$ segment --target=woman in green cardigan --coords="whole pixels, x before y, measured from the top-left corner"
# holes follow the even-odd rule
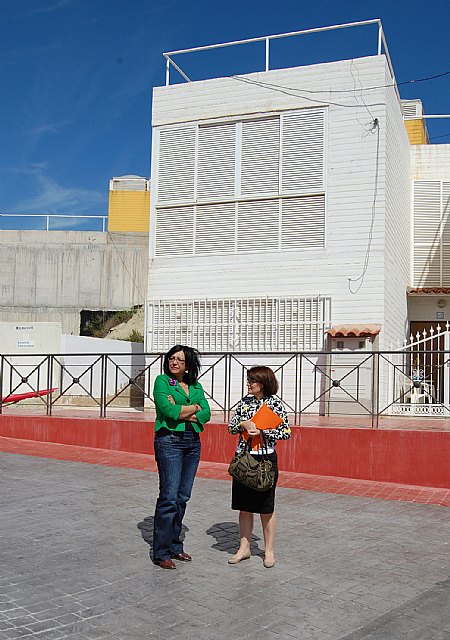
[[[175,345],[164,356],[164,373],[155,379],[153,395],[156,411],[154,448],[159,475],[159,496],[157,500],[154,519],[153,546],[153,562],[164,569],[176,569],[173,559],[184,561],[191,561],[192,557],[184,551],[180,537],[183,519],[192,488],[200,457],[200,433],[210,418],[210,409],[202,387],[198,380],[200,369],[199,352],[189,346]]]

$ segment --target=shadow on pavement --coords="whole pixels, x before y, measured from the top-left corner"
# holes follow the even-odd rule
[[[221,522],[214,524],[206,530],[206,533],[216,539],[216,543],[212,545],[212,548],[221,551],[226,552],[230,554],[234,554],[239,546],[239,527],[237,523],[233,522]],[[251,551],[252,555],[264,557],[264,551],[259,548],[258,543],[261,538],[253,534],[250,543]]]
[[[154,515],[145,517],[142,521],[137,524],[137,528],[140,530],[142,538],[150,547],[149,552],[150,559],[153,561],[153,537]],[[182,541],[184,541],[186,534],[190,529],[183,524],[180,539]]]

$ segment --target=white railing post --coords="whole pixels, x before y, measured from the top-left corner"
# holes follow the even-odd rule
[[[265,59],[266,57],[265,64],[265,71],[268,71],[270,66],[269,57],[270,53],[269,49],[270,45],[270,39],[268,38],[266,38],[265,43]]]
[[[450,356],[450,331],[447,325],[444,335],[444,365],[443,382],[444,386],[443,393],[443,402],[445,407],[449,409],[450,403],[450,364],[449,360]]]
[[[378,55],[381,55],[382,51],[382,38],[383,34],[381,21],[379,24],[378,33]]]
[[[168,57],[166,57],[166,86],[169,86],[170,84],[170,61]]]

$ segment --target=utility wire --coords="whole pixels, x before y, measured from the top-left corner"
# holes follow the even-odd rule
[[[287,87],[280,85],[254,80],[240,76],[230,76],[230,77],[239,81],[254,85],[257,85],[267,89],[275,91],[296,97],[300,97],[316,104],[327,105],[331,105],[348,108],[358,108],[361,106],[357,104],[356,105],[339,103],[328,100],[324,100],[309,98],[303,94],[306,90]],[[368,107],[385,106],[385,102],[381,103],[376,103],[365,105]],[[310,94],[315,92],[306,91]]]
[[[367,105],[364,99],[363,92],[363,87],[362,83],[360,79],[359,70],[357,66],[358,65],[354,65],[354,61],[351,59],[350,67],[350,71],[353,79],[354,89],[354,97],[357,104],[358,102],[357,87],[357,81],[359,84],[359,89],[360,95],[359,97],[363,104],[372,122],[363,124],[360,120],[358,116],[358,112],[356,110],[355,116],[358,122],[363,128],[367,132],[367,126],[374,121],[374,117]],[[353,72],[353,67],[355,66],[357,76],[356,78]]]
[[[371,221],[369,231],[367,248],[362,272],[360,276],[356,278],[347,278],[348,282],[348,286],[350,293],[355,294],[359,291],[363,284],[365,275],[367,271],[373,237],[373,231],[375,219],[376,204],[378,189],[379,161],[380,128],[378,119],[374,119],[371,131],[372,133],[376,131],[377,135],[376,152],[376,165],[375,170],[374,193],[372,205]],[[352,289],[352,283],[359,283],[356,287],[356,289]]]
[[[433,140],[448,137],[450,136],[450,132],[442,135],[430,137],[430,141]]]
[[[394,83],[378,85],[361,88],[365,91],[374,90],[385,88],[389,88],[428,81],[441,78],[450,75],[450,70],[436,75]],[[301,91],[305,93],[313,94],[328,93],[326,94],[335,93],[351,94],[356,93],[359,89],[314,89],[298,89],[281,85],[270,85],[270,83],[265,83],[261,81],[260,84],[267,84],[268,86],[277,87],[281,89],[296,91]],[[238,79],[245,79],[241,76],[229,76]],[[257,83],[260,81],[252,81]],[[246,80],[250,80],[247,77]]]

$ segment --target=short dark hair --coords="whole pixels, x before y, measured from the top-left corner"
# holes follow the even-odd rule
[[[171,373],[169,367],[169,358],[176,353],[180,351],[184,351],[186,371],[183,377],[183,381],[190,385],[196,383],[200,372],[201,363],[200,365],[200,355],[197,350],[191,347],[183,345],[175,345],[166,353],[164,357],[163,370],[166,375],[171,376]]]
[[[252,382],[257,382],[261,384],[263,388],[263,393],[265,397],[271,396],[276,394],[278,390],[278,382],[272,369],[266,366],[255,366],[248,369],[247,374],[247,379]]]

